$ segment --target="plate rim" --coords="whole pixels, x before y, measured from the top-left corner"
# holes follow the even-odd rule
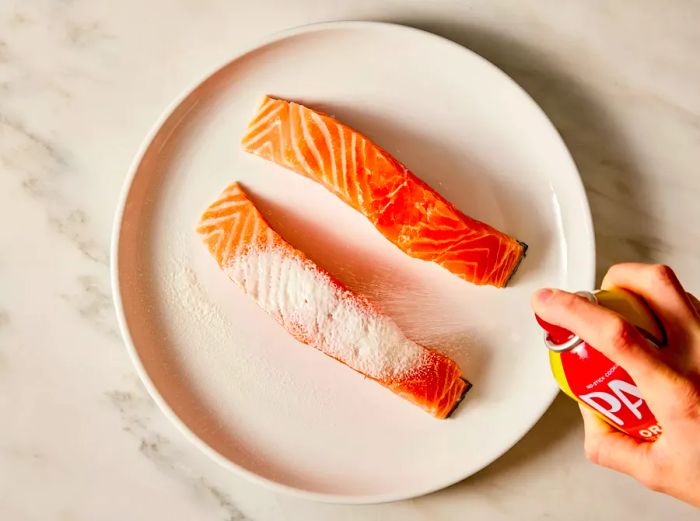
[[[571,180],[577,199],[583,203],[581,220],[586,236],[581,238],[581,242],[587,242],[590,261],[588,269],[589,273],[582,276],[591,291],[595,286],[596,252],[593,223],[590,205],[578,168],[562,136],[545,112],[526,90],[506,73],[494,64],[474,51],[450,39],[423,29],[397,23],[381,21],[346,20],[310,23],[274,32],[241,47],[222,63],[197,78],[166,106],[143,139],[130,165],[119,195],[112,227],[110,251],[110,276],[114,307],[120,332],[130,359],[143,385],[160,410],[185,438],[219,465],[239,476],[273,491],[303,499],[336,504],[377,504],[403,500],[430,494],[460,482],[484,469],[510,451],[540,420],[559,393],[559,389],[552,378],[551,397],[534,418],[520,434],[492,460],[459,475],[428,486],[397,492],[363,495],[331,494],[311,491],[284,484],[261,476],[241,466],[222,455],[199,438],[170,407],[153,382],[144,366],[127,324],[121,292],[119,273],[119,245],[124,214],[131,187],[145,155],[159,131],[181,104],[199,87],[231,63],[260,48],[296,35],[318,31],[352,28],[378,28],[384,30],[409,32],[458,48],[494,71],[518,90],[544,119],[558,139],[576,175]]]

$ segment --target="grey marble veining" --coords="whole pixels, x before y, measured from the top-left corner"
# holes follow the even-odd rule
[[[229,474],[193,448],[155,406],[138,380],[119,338],[111,302],[108,256],[112,220],[119,191],[134,152],[159,114],[182,90],[255,37],[291,26],[329,19],[379,19],[410,24],[444,35],[476,51],[506,71],[540,104],[562,134],[581,172],[594,215],[600,276],[609,264],[622,260],[662,261],[674,266],[690,289],[700,290],[697,268],[700,257],[700,59],[699,3],[691,1],[577,2],[403,1],[299,2],[155,1],[91,2],[87,0],[0,2],[0,217],[0,390],[0,520],[161,519],[265,520],[270,519],[454,519],[558,519],[587,520],[600,517],[691,520],[697,512],[668,498],[646,491],[629,479],[588,464],[583,458],[581,429],[575,405],[560,397],[538,425],[508,454],[469,480],[427,497],[394,504],[359,507],[316,504],[281,496]]]

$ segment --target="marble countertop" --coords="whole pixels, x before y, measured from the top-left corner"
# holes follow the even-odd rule
[[[581,423],[574,403],[561,397],[517,446],[479,474],[443,491],[414,500],[375,506],[339,506],[308,502],[272,493],[226,472],[188,443],[156,408],[136,376],[118,334],[110,293],[108,252],[112,220],[122,182],[133,155],[155,119],[182,90],[260,35],[295,25],[331,19],[378,19],[418,26],[459,41],[504,69],[536,99],[558,127],[580,168],[594,214],[600,270],[618,260],[662,261],[675,267],[689,287],[699,291],[700,223],[700,30],[700,4],[690,1],[491,2],[487,0],[295,1],[162,0],[113,2],[80,0],[8,0],[0,5],[0,260],[0,520],[148,520],[152,519],[295,520],[549,519],[698,519],[698,512],[670,498],[647,491],[631,479],[589,464],[583,456]]]

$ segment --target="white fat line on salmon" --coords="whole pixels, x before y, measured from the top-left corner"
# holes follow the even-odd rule
[[[312,112],[311,117],[321,132],[324,138],[326,147],[330,154],[331,171],[332,173],[333,185],[337,187],[339,186],[337,172],[337,168],[335,160],[335,153],[330,133],[327,127],[318,114]]]
[[[316,161],[318,170],[322,173],[325,172],[325,163],[317,147],[309,128],[309,116],[311,111],[297,104],[299,108],[299,115],[302,128],[302,132],[307,145]]]
[[[289,114],[290,114],[289,120],[290,138],[295,156],[299,164],[303,167],[305,172],[313,179],[314,173],[300,149],[299,144],[300,140],[296,134],[295,128],[296,128],[294,119],[295,113],[298,120],[301,116],[300,110],[294,110],[294,105],[290,104]],[[293,168],[297,165],[291,164],[287,161],[285,161],[286,166]]]

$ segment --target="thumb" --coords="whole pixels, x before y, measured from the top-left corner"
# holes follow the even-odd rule
[[[654,444],[637,440],[615,429],[606,423],[596,414],[583,405],[579,405],[584,422],[585,438],[584,445],[586,456],[591,462],[629,475],[646,484],[651,482],[653,466],[651,460],[651,451]]]

